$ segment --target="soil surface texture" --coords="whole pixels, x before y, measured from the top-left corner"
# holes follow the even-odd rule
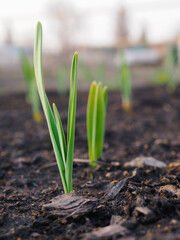
[[[73,177],[74,193],[67,195],[63,195],[63,190],[45,119],[40,125],[32,120],[31,108],[25,101],[25,94],[13,94],[0,97],[0,240],[49,239],[63,240],[88,239],[154,240],[159,239],[167,240],[180,239],[180,87],[172,93],[163,88],[144,87],[133,91],[133,112],[128,114],[122,110],[120,91],[108,92],[108,103],[104,149],[102,157],[95,168],[90,167],[88,163],[74,162]],[[88,159],[88,152],[86,134],[86,109],[88,92],[78,92],[76,123],[75,158],[82,159]],[[68,95],[60,96],[55,93],[51,92],[47,94],[51,103],[55,102],[60,113],[64,128],[67,129],[67,117]]]

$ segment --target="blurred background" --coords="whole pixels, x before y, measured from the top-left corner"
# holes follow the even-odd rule
[[[44,75],[47,89],[52,90],[57,89],[57,77],[67,79],[69,85],[69,74],[72,56],[75,51],[79,52],[78,86],[81,89],[87,89],[93,80],[100,81],[106,84],[112,89],[119,87],[119,68],[121,60],[120,56],[120,52],[124,50],[127,63],[131,68],[133,84],[135,87],[139,87],[150,84],[155,72],[163,66],[169,46],[173,47],[176,56],[177,68],[177,78],[179,78],[178,66],[180,57],[180,0],[132,0],[78,0],[74,1],[70,0],[33,0],[29,1],[19,0],[6,0],[1,3],[0,14],[0,93],[25,91],[25,86],[20,61],[20,50],[23,48],[28,57],[29,61],[33,63],[33,48],[37,21],[41,21],[43,28],[43,63]]]

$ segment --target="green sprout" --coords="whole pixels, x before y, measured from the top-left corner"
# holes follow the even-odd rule
[[[51,140],[53,147],[56,159],[60,174],[64,190],[65,193],[69,193],[73,191],[72,175],[73,165],[74,150],[75,128],[76,105],[77,91],[77,60],[78,56],[76,52],[73,58],[71,70],[70,87],[69,105],[68,114],[67,139],[67,144],[66,142],[63,128],[59,113],[57,109],[55,104],[53,104],[53,112],[52,110],[45,91],[43,76],[42,65],[42,26],[40,22],[38,22],[37,27],[35,44],[34,49],[34,62],[36,81],[37,87],[42,105],[47,122]]]
[[[96,166],[96,160],[102,156],[103,145],[104,141],[105,121],[106,114],[107,100],[107,86],[102,89],[102,85],[100,81],[97,85],[97,83],[93,82],[91,86],[88,99],[87,112],[87,135],[88,141],[89,159],[91,160],[90,165],[94,167]]]
[[[61,94],[65,94],[67,91],[67,86],[66,84],[68,76],[68,71],[66,67],[64,66],[60,66],[57,71],[57,80],[58,88],[58,92],[61,96]]]
[[[131,112],[132,108],[132,83],[130,69],[126,62],[124,52],[121,52],[121,58],[120,75],[120,85],[122,97],[122,105],[123,109],[127,112]]]
[[[27,93],[26,100],[31,104],[33,113],[33,117],[35,121],[39,123],[40,121],[41,123],[42,119],[40,108],[40,104],[35,81],[34,67],[30,63],[28,59],[28,58],[23,50],[21,50],[20,53],[20,58],[21,66],[24,77],[24,79],[26,83],[27,89]]]

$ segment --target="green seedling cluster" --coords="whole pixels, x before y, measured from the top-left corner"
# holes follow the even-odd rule
[[[105,119],[106,115],[107,97],[107,86],[102,89],[102,85],[99,81],[99,83],[93,82],[90,89],[87,108],[87,136],[88,140],[89,158],[91,161],[90,165],[92,166],[96,166],[96,160],[102,156],[103,145],[104,141]]]
[[[67,90],[67,85],[66,85],[68,77],[68,71],[66,67],[64,66],[60,66],[57,71],[57,78],[58,92],[61,96],[61,94],[66,94]]]
[[[34,67],[30,63],[24,51],[22,49],[20,52],[20,60],[23,74],[25,82],[26,82],[27,89],[27,93],[26,98],[27,102],[31,104],[33,113],[33,117],[36,122],[40,122],[42,121],[42,117],[41,115],[39,98],[35,81]]]
[[[124,54],[124,52],[121,52],[121,58],[120,75],[120,86],[122,97],[122,105],[123,109],[127,112],[131,112],[132,108],[132,85],[131,74],[130,69],[126,62]]]
[[[37,87],[42,105],[47,122],[51,140],[53,147],[62,182],[65,193],[69,193],[73,191],[72,173],[73,165],[74,148],[75,128],[76,105],[77,85],[77,60],[78,56],[76,52],[73,58],[71,70],[70,85],[69,107],[68,112],[68,117],[67,138],[67,142],[66,142],[63,128],[59,114],[55,104],[53,104],[53,112],[52,110],[47,97],[45,90],[43,77],[42,64],[42,26],[40,22],[37,25],[36,37],[34,49],[34,64],[36,81]]]

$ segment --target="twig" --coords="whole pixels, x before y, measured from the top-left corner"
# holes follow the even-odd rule
[[[37,172],[35,173],[38,173],[43,169],[55,166],[58,164],[55,162],[47,164],[46,164],[41,167],[35,171]],[[80,159],[76,158],[75,157],[74,162],[84,163],[88,163],[88,165],[91,161],[92,160],[86,159]]]
[[[76,158],[75,157],[74,162],[86,163],[90,163],[92,161],[88,159],[82,159]]]
[[[55,166],[58,164],[55,162],[47,164],[46,164],[41,167],[35,171],[37,172],[35,173],[38,173],[43,169]],[[88,159],[84,159],[74,158],[73,162],[80,163],[86,163],[88,164],[92,161]],[[106,163],[101,160],[100,160],[95,161],[99,164],[103,164],[104,165],[108,163]],[[108,164],[109,166],[109,163]]]

